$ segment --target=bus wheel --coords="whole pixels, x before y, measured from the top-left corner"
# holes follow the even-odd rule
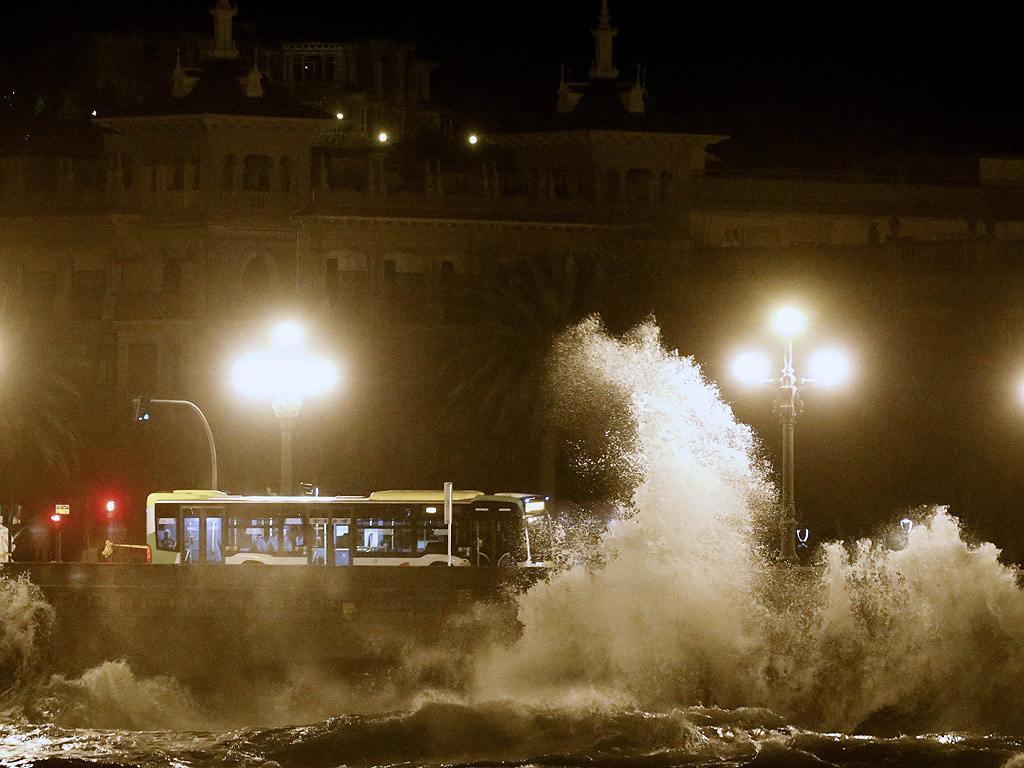
[[[430,563],[428,567],[447,567],[447,563],[442,561],[435,561],[431,563]]]

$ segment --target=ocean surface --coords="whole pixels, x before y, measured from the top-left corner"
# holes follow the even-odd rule
[[[888,737],[813,732],[789,726],[768,711],[751,709],[723,710],[692,707],[660,713],[627,710],[571,712],[560,710],[528,709],[495,704],[472,706],[431,701],[411,710],[380,714],[341,716],[302,726],[212,732],[69,729],[51,725],[8,725],[0,728],[0,764],[7,766],[310,766],[550,766],[634,766],[644,768],[667,766],[961,766],[1024,766],[1024,744],[1021,739],[952,733]]]
[[[1024,768],[1024,593],[994,544],[976,543],[942,506],[914,511],[910,531],[897,520],[863,540],[827,543],[814,554],[815,568],[802,571],[774,564],[765,544],[777,534],[778,494],[757,437],[736,418],[694,361],[664,349],[657,328],[649,323],[620,338],[610,337],[593,318],[566,333],[556,346],[551,380],[560,397],[553,418],[576,436],[578,471],[617,478],[624,490],[608,527],[566,524],[552,545],[558,561],[554,574],[518,597],[518,632],[454,648],[413,648],[385,680],[338,679],[327,675],[217,687],[214,675],[202,696],[170,678],[145,678],[117,658],[69,678],[47,669],[46,637],[54,612],[31,583],[0,577],[0,764],[7,766],[542,766],[572,768],[579,766],[997,766]]]

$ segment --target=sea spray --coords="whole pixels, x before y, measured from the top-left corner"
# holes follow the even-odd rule
[[[153,730],[195,730],[216,728],[217,720],[195,701],[190,692],[175,680],[164,676],[142,677],[136,675],[128,664],[122,661],[108,661],[87,670],[76,679],[54,674],[40,690],[33,709],[48,721],[70,728]]]
[[[607,335],[594,318],[569,331],[556,346],[554,381],[567,423],[620,426],[607,432],[602,458],[591,443],[586,452],[588,467],[620,468],[627,492],[594,557],[563,560],[576,563],[525,593],[519,603],[520,638],[477,656],[472,694],[479,701],[496,699],[571,709],[613,706],[658,711],[696,706],[765,707],[801,726],[827,730],[918,733],[946,730],[1024,734],[1024,594],[994,545],[969,546],[957,523],[943,508],[921,513],[909,537],[893,531],[875,540],[829,544],[820,550],[817,567],[800,569],[774,562],[762,546],[778,501],[752,431],[740,424],[693,360],[665,350],[652,322],[619,339]]]
[[[553,380],[563,408],[582,424],[594,420],[589,412],[610,405],[628,413],[632,429],[608,435],[609,464],[620,466],[633,483],[633,492],[602,540],[602,563],[594,568],[571,568],[529,591],[520,602],[521,638],[510,648],[486,655],[477,666],[477,693],[531,701],[615,700],[655,708],[676,703],[711,703],[732,707],[750,703],[750,694],[758,689],[762,666],[761,606],[751,598],[760,564],[754,532],[760,517],[774,499],[750,429],[738,423],[693,360],[664,350],[654,323],[644,324],[622,339],[611,338],[593,317],[567,333],[556,346]]]
[[[10,577],[0,574],[0,698],[0,707],[8,708],[38,682],[41,666],[44,662],[46,643],[50,635],[55,619],[54,610],[43,596],[40,589],[25,577]]]
[[[67,727],[152,729],[157,728],[206,728],[215,722],[209,713],[199,706],[184,687],[168,677],[139,677],[124,661],[107,661],[72,678],[52,672],[50,655],[60,649],[51,648],[56,615],[41,590],[24,575],[11,577],[0,574],[0,712],[7,721],[51,723]]]
[[[821,553],[822,570],[812,600],[804,606],[795,628],[787,632],[788,653],[795,661],[792,675],[776,685],[777,708],[810,725],[848,731],[905,732],[960,730],[1024,734],[1024,598],[1014,570],[999,562],[999,551],[993,544],[971,545],[965,541],[958,522],[939,506],[921,518],[902,544],[894,531],[880,541],[862,540],[848,548],[839,543],[828,544]]]

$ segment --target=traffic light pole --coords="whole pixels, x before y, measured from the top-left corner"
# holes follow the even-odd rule
[[[208,421],[202,411],[195,403],[185,400],[163,399],[155,399],[136,397],[134,401],[135,409],[135,419],[139,421],[148,420],[149,416],[146,406],[151,403],[178,405],[182,405],[190,408],[198,415],[202,423],[207,437],[211,462],[211,490],[218,490],[217,458],[214,438]]]

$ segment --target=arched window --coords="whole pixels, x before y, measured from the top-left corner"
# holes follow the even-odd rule
[[[173,166],[170,182],[169,189],[173,191],[184,190],[184,168],[182,164],[177,164]]]
[[[235,169],[235,156],[230,153],[225,156],[223,161],[222,186],[225,191],[231,191],[234,189]]]
[[[248,155],[244,158],[243,173],[243,189],[250,191],[266,191],[270,189],[271,164],[271,157],[264,155]]]
[[[646,169],[630,169],[625,176],[626,185],[627,201],[630,206],[649,206],[651,202],[651,183],[653,176],[652,172]]]

